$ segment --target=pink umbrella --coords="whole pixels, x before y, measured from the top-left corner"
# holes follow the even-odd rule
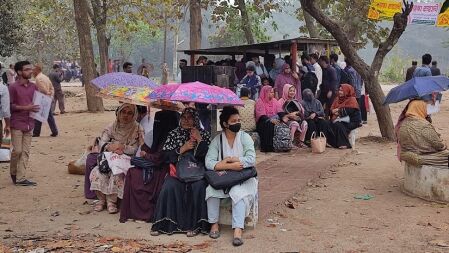
[[[220,105],[242,105],[244,104],[240,99],[235,93],[228,89],[215,86],[209,85],[199,82],[190,82],[192,83],[173,84],[169,84],[160,86],[154,89],[154,90],[150,95],[150,99],[161,99],[173,101],[190,102],[209,104]]]

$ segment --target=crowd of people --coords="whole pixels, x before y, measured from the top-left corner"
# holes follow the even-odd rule
[[[210,133],[203,128],[196,109],[187,106],[181,114],[175,111],[162,110],[155,113],[153,125],[151,131],[145,130],[138,121],[140,113],[136,105],[122,103],[116,111],[116,120],[104,129],[87,158],[85,178],[85,197],[89,199],[98,199],[93,210],[100,212],[106,209],[111,215],[120,211],[120,221],[137,220],[152,222],[151,235],[156,236],[162,234],[185,233],[189,238],[203,232],[215,239],[220,238],[220,229],[218,223],[220,212],[220,200],[228,198],[232,199],[232,226],[234,230],[233,246],[243,245],[242,235],[245,223],[245,217],[253,213],[257,202],[257,178],[253,177],[238,185],[234,186],[227,191],[214,189],[202,178],[186,182],[179,179],[175,171],[182,166],[181,158],[190,155],[202,163],[207,170],[241,170],[255,165],[256,154],[252,138],[241,129],[241,120],[239,110],[230,106],[224,107],[220,116],[220,124],[224,131],[211,140]],[[103,161],[99,157],[103,152],[107,152],[141,158],[144,162],[127,169],[126,173],[115,174],[112,170],[104,171]]]

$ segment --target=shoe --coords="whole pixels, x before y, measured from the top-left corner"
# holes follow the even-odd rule
[[[160,232],[158,231],[151,231],[150,234],[152,236],[159,236],[160,234]]]
[[[362,124],[368,124],[368,122],[367,121],[363,121]]]
[[[16,184],[16,175],[10,175],[12,180],[13,184]]]
[[[110,202],[108,203],[107,204],[107,209],[109,214],[114,214],[118,213],[118,209],[115,203]]]
[[[33,134],[32,137],[40,137],[40,135],[37,135]]]
[[[234,238],[232,242],[233,246],[237,247],[243,245],[243,241],[242,238]]]
[[[106,202],[105,204],[105,202],[100,200],[100,201],[97,202],[94,207],[94,211],[99,212],[103,211],[105,207]]]
[[[15,183],[17,184],[15,185],[22,186],[35,186],[38,184],[36,183],[26,179],[23,180]]]
[[[58,133],[55,134],[53,133],[49,136],[53,137],[57,137],[58,135]]]
[[[63,111],[61,112],[59,113],[61,114],[65,114],[67,112]]]
[[[220,231],[212,231],[209,233],[209,237],[213,239],[218,239],[220,236]]]

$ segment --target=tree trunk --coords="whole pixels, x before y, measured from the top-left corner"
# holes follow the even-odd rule
[[[96,88],[91,84],[91,80],[95,78],[95,69],[94,56],[91,35],[90,24],[88,14],[88,5],[87,0],[73,0],[75,19],[78,34],[80,50],[81,65],[83,72],[83,82],[85,89],[86,93],[88,112],[104,112],[103,102],[101,98],[95,96],[96,92]]]
[[[413,3],[410,4],[404,0],[404,4],[403,13],[396,13],[394,17],[394,23],[393,28],[388,38],[380,46],[373,61],[372,66],[367,65],[357,53],[356,49],[352,44],[344,30],[334,21],[324,14],[316,4],[314,0],[300,0],[302,8],[312,16],[330,32],[337,41],[343,53],[353,64],[353,66],[362,77],[365,82],[367,92],[369,93],[377,116],[379,126],[382,136],[391,140],[395,139],[393,124],[389,107],[383,105],[384,98],[384,94],[378,81],[378,74],[385,56],[395,45],[404,31],[407,25],[407,18],[413,8]]]
[[[107,73],[108,71],[108,62],[109,58],[108,53],[108,40],[106,34],[106,25],[100,24],[102,25],[98,25],[96,29],[97,33],[97,39],[99,48],[100,64],[100,74],[102,75]]]
[[[240,10],[241,16],[241,27],[244,32],[245,36],[246,39],[248,44],[254,44],[255,42],[254,37],[251,30],[251,21],[250,21],[246,7],[245,0],[238,0],[237,3],[238,9]]]
[[[201,31],[202,22],[201,5],[201,0],[189,0],[190,12],[190,49],[200,49],[201,47],[202,34]]]
[[[108,39],[106,34],[107,30],[107,8],[108,10],[107,2],[109,2],[105,0],[101,1],[99,0],[91,1],[92,9],[93,10],[88,12],[94,25],[96,29],[96,35],[98,44],[98,48],[100,59],[100,75],[106,74],[108,70],[109,50],[108,51],[109,44]]]
[[[305,24],[311,38],[319,38],[319,32],[317,27],[312,16],[302,8],[303,13],[304,17]]]

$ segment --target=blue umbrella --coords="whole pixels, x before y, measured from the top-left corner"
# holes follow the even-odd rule
[[[383,104],[386,105],[386,104],[395,103],[408,99],[418,98],[435,92],[440,92],[449,89],[449,78],[442,76],[428,76],[426,77],[416,77],[392,89],[388,94]]]

